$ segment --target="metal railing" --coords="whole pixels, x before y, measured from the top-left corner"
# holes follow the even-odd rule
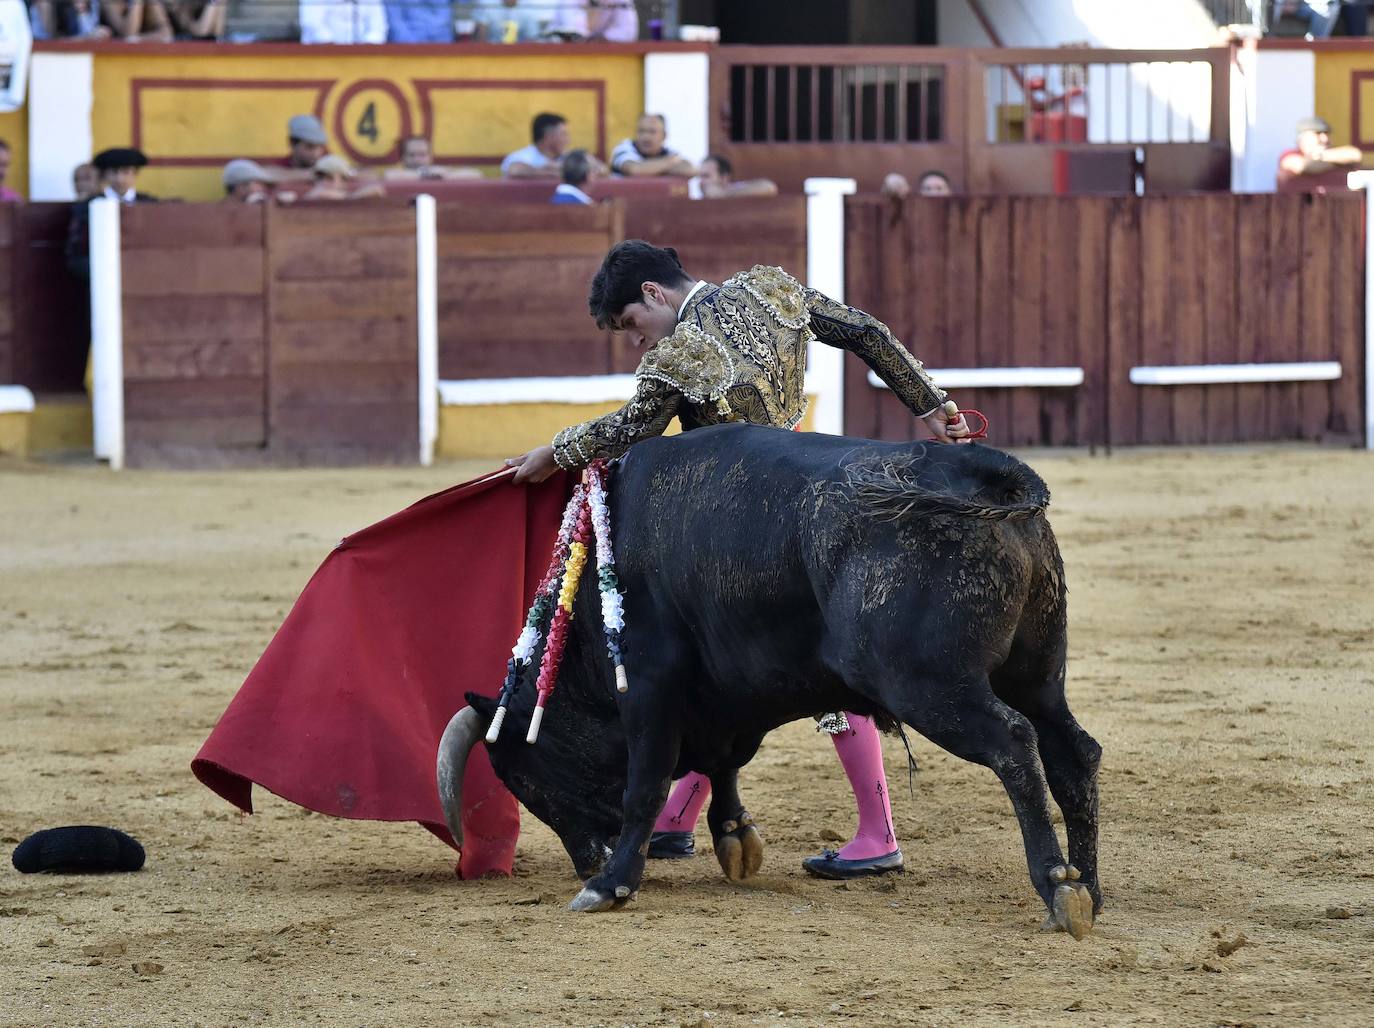
[[[933,63],[871,64],[785,64],[735,64],[729,70],[729,139],[734,142],[763,143],[812,142],[933,142],[945,137],[945,66]]]
[[[1155,61],[1020,63],[989,63],[985,69],[984,89],[987,106],[987,143],[1199,143],[1211,139],[1213,66],[1208,61]]]

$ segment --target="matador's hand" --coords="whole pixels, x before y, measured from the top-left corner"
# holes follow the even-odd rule
[[[945,405],[936,408],[922,419],[934,435],[937,442],[969,442],[967,438],[971,433],[963,414],[957,413],[957,408],[952,401],[947,401]],[[951,422],[948,407],[954,407],[957,417]]]
[[[544,481],[558,470],[552,446],[546,445],[530,451],[523,455],[507,459],[504,463],[509,467],[517,467],[513,482],[517,484],[534,484]]]

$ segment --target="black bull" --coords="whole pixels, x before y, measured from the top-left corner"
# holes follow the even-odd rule
[[[1049,492],[1037,474],[1009,455],[981,446],[889,444],[731,424],[635,445],[612,474],[610,509],[626,616],[623,650],[631,688],[619,695],[606,654],[593,573],[584,577],[559,681],[535,746],[523,741],[535,698],[532,684],[522,685],[490,758],[497,774],[526,807],[558,834],[585,884],[572,909],[603,910],[632,898],[640,886],[649,836],[672,779],[694,769],[710,776],[713,792],[708,821],[720,863],[732,880],[757,871],[763,847],[740,801],[735,778],[769,731],[793,720],[840,709],[902,722],[953,754],[991,768],[1005,786],[1020,824],[1032,883],[1049,910],[1048,922],[1081,937],[1101,905],[1097,863],[1099,745],[1075,722],[1065,699],[1066,589],[1058,545],[1044,514]],[[494,701],[469,693],[469,706],[453,717],[439,749],[439,786],[450,828],[458,839],[462,772],[469,750],[490,724]],[[1070,855],[1066,862],[1051,821],[1051,793],[1064,815]]]

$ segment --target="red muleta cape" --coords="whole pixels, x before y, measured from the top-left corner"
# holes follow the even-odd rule
[[[536,487],[514,486],[507,475],[478,479],[440,492],[344,539],[322,564],[191,764],[196,778],[231,803],[251,814],[253,783],[316,812],[357,819],[418,822],[452,845],[440,808],[435,779],[436,750],[443,730],[469,690],[493,696],[499,692],[512,646],[550,557],[573,481],[562,472]],[[473,749],[463,789],[465,843],[458,868],[464,879],[494,872],[510,874],[519,828],[518,803],[496,778],[483,747]]]

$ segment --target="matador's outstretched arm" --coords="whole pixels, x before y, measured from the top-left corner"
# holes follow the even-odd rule
[[[917,417],[924,418],[941,406],[945,397],[918,360],[899,342],[881,321],[862,311],[834,300],[809,286],[805,291],[805,299],[810,318],[810,326],[817,339],[826,344],[855,353],[890,387],[893,392]]]
[[[635,396],[617,411],[564,429],[555,436],[552,445],[556,464],[566,470],[580,469],[596,458],[609,459],[622,455],[634,442],[662,434],[678,411],[682,398],[681,393],[659,379],[642,376],[637,379]]]

